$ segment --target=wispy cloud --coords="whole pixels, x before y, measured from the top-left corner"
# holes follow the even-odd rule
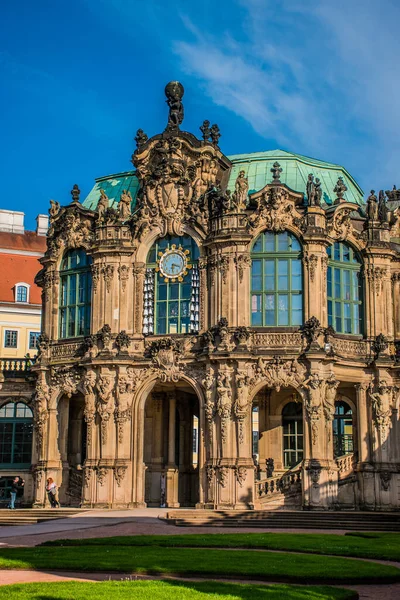
[[[400,90],[400,80],[397,73],[400,42],[395,28],[400,16],[400,8],[397,2],[372,0],[305,1],[292,0],[271,3],[265,0],[247,0],[239,3],[245,11],[245,18],[219,33],[199,31],[187,17],[183,22],[192,39],[176,40],[172,46],[187,73],[198,78],[213,101],[246,119],[259,135],[276,139],[278,144],[302,152],[342,162],[362,175],[365,185],[386,185],[397,177],[400,154],[398,135],[400,124],[400,105],[397,101]],[[377,176],[382,180],[375,183]]]

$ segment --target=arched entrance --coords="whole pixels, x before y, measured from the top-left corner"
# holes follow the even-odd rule
[[[60,489],[60,500],[61,504],[74,506],[79,506],[82,500],[82,492],[83,474],[82,467],[86,459],[87,443],[87,430],[84,418],[84,398],[82,394],[78,393],[69,398],[65,395],[60,398],[58,409],[59,447],[60,457],[62,464],[62,481],[56,482]]]
[[[254,397],[252,409],[252,448],[254,460],[258,463],[259,478],[281,474],[300,463],[303,459],[304,453],[304,442],[303,407],[301,398],[293,387],[282,388],[278,391],[264,386]]]
[[[144,498],[147,506],[165,506],[169,507],[194,506],[199,500],[199,401],[192,387],[184,381],[174,383],[157,383],[146,399],[144,410],[144,435],[143,460],[145,467],[145,483]]]

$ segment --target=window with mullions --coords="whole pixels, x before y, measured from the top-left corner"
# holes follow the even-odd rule
[[[25,303],[28,301],[28,287],[24,285],[18,285],[16,289],[16,302],[20,302]]]
[[[30,466],[32,454],[33,416],[32,410],[24,403],[18,402],[16,403],[7,403],[0,408],[0,464],[3,469],[5,466],[14,467],[25,467]]]
[[[91,298],[92,277],[90,268],[91,258],[87,256],[83,249],[67,251],[63,259],[60,272],[60,305],[59,309],[60,319],[60,338],[71,338],[90,334]]]
[[[291,234],[287,232],[280,233],[264,232],[256,239],[251,252],[252,265],[251,272],[251,326],[301,326],[303,319],[302,278],[301,247],[299,241]]]
[[[333,436],[334,454],[335,458],[353,453],[353,421],[352,408],[345,402],[341,401],[335,403],[335,413],[333,423]]]
[[[199,329],[199,304],[200,298],[198,261],[199,250],[193,239],[188,236],[168,236],[156,241],[148,254],[144,290],[144,300],[143,331],[145,335],[158,334],[173,334],[196,333]]]
[[[328,324],[334,328],[336,332],[347,334],[362,334],[362,294],[361,271],[361,263],[355,251],[349,246],[344,243],[336,242],[327,249],[328,258],[327,285],[328,309]]]
[[[283,443],[284,467],[287,468],[291,468],[298,464],[303,458],[303,427],[302,404],[299,402],[290,402],[285,405],[282,411]]]

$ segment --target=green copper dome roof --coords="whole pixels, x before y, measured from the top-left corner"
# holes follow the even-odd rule
[[[306,193],[307,176],[311,173],[321,181],[322,194],[322,201],[327,204],[332,204],[336,197],[333,191],[339,177],[342,176],[347,189],[344,196],[347,201],[363,205],[363,191],[347,171],[341,166],[281,150],[273,150],[264,152],[227,156],[233,164],[229,180],[228,188],[234,191],[235,181],[240,171],[244,169],[249,185],[249,194],[261,189],[267,184],[272,182],[272,174],[270,170],[275,161],[279,162],[282,169],[280,180],[293,190],[299,192]]]
[[[344,195],[347,201],[363,205],[363,191],[347,171],[341,166],[281,150],[273,150],[264,152],[227,156],[233,164],[229,180],[228,187],[232,192],[235,187],[235,181],[240,171],[244,170],[249,183],[249,194],[259,190],[272,181],[271,169],[274,162],[278,161],[282,169],[280,180],[295,191],[305,193],[308,175],[311,173],[320,179],[323,193],[322,200],[324,204],[332,204],[336,196],[333,191],[339,176],[343,177],[344,182],[348,189]],[[136,202],[136,195],[140,184],[132,171],[122,173],[103,177],[96,179],[95,185],[83,203],[86,208],[95,210],[100,196],[100,189],[104,190],[109,199],[111,207],[116,207],[123,189],[130,192],[133,198],[132,209],[134,209]]]

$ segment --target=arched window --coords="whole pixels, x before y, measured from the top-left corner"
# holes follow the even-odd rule
[[[21,402],[15,403],[7,403],[0,408],[0,464],[3,469],[5,466],[14,467],[25,467],[30,466],[32,453],[33,414],[31,409],[25,404]]]
[[[334,455],[336,458],[344,455],[353,453],[353,416],[351,407],[344,401],[335,402],[335,414],[333,422],[333,433]]]
[[[298,464],[303,458],[303,427],[302,404],[299,402],[290,402],[285,405],[282,411],[283,443],[284,465],[285,468],[290,468]]]
[[[200,292],[199,285],[200,281],[198,266],[199,250],[193,239],[188,236],[167,236],[155,242],[148,255],[144,291],[143,333],[147,335],[156,334],[173,334],[196,333],[199,329],[199,301]]]
[[[336,332],[347,334],[358,334],[362,333],[362,288],[360,272],[361,272],[361,262],[356,253],[351,247],[344,243],[340,242],[335,242],[332,246],[328,247],[327,252],[329,261],[327,275],[328,319],[328,324],[334,328]]]
[[[300,326],[303,321],[302,278],[302,264],[300,259],[301,249],[299,241],[290,233],[286,232],[280,233],[264,232],[258,236],[253,246],[251,256],[252,261],[251,278],[251,326]]]
[[[90,334],[91,298],[92,277],[90,268],[91,260],[82,249],[77,249],[68,251],[63,258],[60,273],[60,306],[59,310],[60,320],[60,338],[71,338]]]

